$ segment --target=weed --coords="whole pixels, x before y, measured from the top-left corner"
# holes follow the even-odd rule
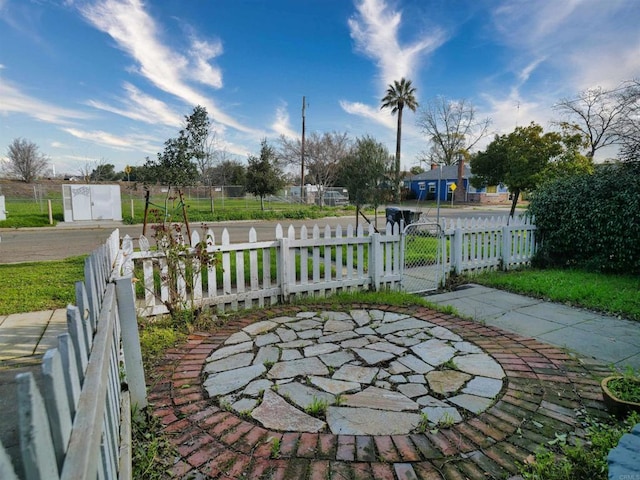
[[[271,441],[272,443],[270,453],[271,458],[275,459],[280,457],[281,442],[279,438],[272,438]]]
[[[446,368],[454,370],[457,370],[458,367],[453,359],[450,359],[448,360],[441,365],[445,368]]]
[[[158,480],[166,478],[166,473],[170,468],[173,460],[177,454],[168,439],[163,436],[161,423],[159,419],[146,411],[141,412],[135,412],[132,416],[132,478],[142,478],[152,480]]]
[[[323,416],[326,412],[329,403],[325,400],[321,400],[314,396],[312,402],[305,408],[305,412],[310,415],[317,417]]]
[[[425,411],[420,414],[420,419],[418,424],[416,428],[416,431],[420,433],[425,433],[429,428],[429,422],[428,415]]]
[[[454,425],[455,421],[455,419],[450,413],[446,412],[445,412],[443,416],[439,419],[438,424],[441,427],[445,428],[449,428]]]
[[[334,405],[339,406],[343,404],[345,400],[345,396],[343,394],[339,394],[335,396],[334,401]]]
[[[613,419],[605,421],[590,419],[585,419],[586,438],[585,442],[578,440],[573,443],[568,442],[566,435],[556,435],[555,439],[548,442],[546,446],[539,448],[534,455],[530,456],[520,470],[524,480],[580,480],[584,479],[597,480],[607,480],[607,456],[610,450],[616,446],[622,435],[630,431],[636,423],[640,423],[640,413],[634,412],[623,421],[618,422]]]
[[[275,363],[274,361],[266,360],[263,362],[263,366],[267,369],[270,369],[274,364]]]

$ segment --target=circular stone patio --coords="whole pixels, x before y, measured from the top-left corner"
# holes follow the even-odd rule
[[[582,436],[581,420],[585,414],[605,415],[598,380],[609,372],[606,365],[574,358],[558,348],[505,331],[421,307],[378,307],[355,305],[343,312],[311,307],[278,307],[244,314],[212,332],[193,333],[184,345],[166,353],[165,362],[149,373],[149,402],[178,454],[171,472],[174,478],[258,478],[309,479],[342,478],[372,479],[509,478],[535,449],[562,434]]]
[[[480,348],[447,329],[409,315],[372,309],[358,309],[347,312],[327,311],[303,311],[291,316],[280,316],[249,325],[225,340],[223,346],[210,355],[205,366],[204,388],[219,405],[244,416],[250,416],[265,428],[286,432],[330,432],[336,434],[365,435],[392,435],[412,433],[439,425],[450,425],[486,410],[502,390],[505,375],[500,365]]]

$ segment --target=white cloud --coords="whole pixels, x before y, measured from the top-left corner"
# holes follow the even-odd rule
[[[531,65],[543,63],[553,71],[552,75],[565,90],[574,93],[597,86],[608,88],[614,87],[624,80],[637,77],[640,70],[640,40],[637,23],[637,4],[633,2],[597,2],[593,0],[544,0],[533,2],[522,1],[516,2],[509,0],[493,10],[492,19],[498,41],[514,51],[513,56]]]
[[[122,102],[127,104],[126,108],[120,108],[112,106],[96,100],[90,100],[86,103],[95,108],[111,112],[135,120],[151,124],[162,124],[170,126],[180,125],[182,118],[179,114],[173,111],[163,102],[143,92],[133,85],[129,83],[125,83],[124,88],[126,92],[126,97]]]
[[[414,78],[419,60],[423,56],[433,52],[446,40],[443,30],[435,30],[431,34],[422,36],[412,43],[402,46],[399,39],[399,31],[401,24],[402,16],[401,12],[392,10],[384,0],[358,0],[356,4],[357,14],[351,17],[348,22],[356,49],[374,61],[379,69],[379,78],[383,87],[403,77],[408,78]]]
[[[86,114],[78,111],[62,108],[48,102],[43,101],[25,94],[16,87],[8,82],[0,78],[0,113],[4,114],[15,113],[23,114],[31,117],[37,120],[58,125],[71,125],[73,120],[79,120],[89,118]]]
[[[396,117],[392,116],[389,110],[382,110],[378,107],[374,107],[360,102],[350,102],[345,100],[341,100],[340,103],[341,108],[347,113],[359,116],[373,121],[388,128],[395,129],[397,125]]]
[[[287,107],[286,103],[276,108],[275,121],[271,125],[272,130],[279,135],[283,135],[286,137],[294,139],[299,137],[299,134],[295,131],[291,127],[289,114],[286,108]]]
[[[157,147],[151,143],[152,139],[147,136],[141,135],[117,135],[107,132],[99,130],[89,131],[82,130],[75,128],[63,128],[63,130],[74,137],[100,145],[117,149],[147,152],[151,153],[157,151]]]
[[[188,81],[193,78],[202,83],[206,79],[208,85],[222,86],[222,76],[219,68],[210,64],[208,60],[222,51],[216,42],[196,41],[192,58],[196,62],[190,62],[188,57],[173,50],[162,42],[158,28],[153,18],[149,16],[141,0],[104,0],[95,4],[81,8],[82,15],[95,27],[111,36],[116,42],[119,48],[128,54],[137,62],[136,71],[151,82],[158,88],[181,99],[190,105],[204,105],[209,113],[218,122],[243,132],[255,132],[254,130],[241,124],[217,107],[213,101],[191,86]]]

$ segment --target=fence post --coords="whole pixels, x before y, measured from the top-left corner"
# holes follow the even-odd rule
[[[146,389],[146,385],[140,345],[134,295],[134,291],[132,286],[131,277],[121,277],[115,280],[118,315],[120,320],[122,335],[123,348],[125,360],[128,384],[131,397],[131,404],[142,410],[147,406]]]
[[[373,290],[378,291],[380,287],[381,279],[381,269],[384,256],[382,249],[382,245],[380,241],[380,233],[373,233],[370,235],[371,241],[369,255],[370,272]]]
[[[502,227],[502,245],[501,254],[502,270],[507,271],[509,268],[510,259],[512,254],[511,250],[512,246],[511,227],[507,225]]]
[[[463,268],[462,249],[464,231],[459,225],[454,231],[453,237],[451,241],[451,266],[456,275],[462,272]]]

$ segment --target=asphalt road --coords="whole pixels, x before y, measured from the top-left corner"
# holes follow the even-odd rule
[[[135,238],[142,234],[142,225],[121,225],[114,222],[104,222],[100,224],[77,225],[69,226],[61,224],[55,227],[46,228],[0,229],[0,264],[55,260],[87,254],[104,243],[108,236],[115,228],[119,228],[121,237],[127,234]],[[219,222],[210,224],[215,236],[215,242],[219,243],[223,230],[227,228],[232,243],[248,241],[248,232],[251,227],[255,228],[259,242],[274,239],[276,226],[280,222],[285,229],[291,224],[297,229],[304,224],[309,228],[316,224],[322,229],[328,224],[334,227],[339,224],[344,227],[350,224],[355,225],[355,217],[336,217],[316,220]],[[441,209],[440,216],[449,218],[466,217],[482,217],[508,214],[508,207],[485,207],[466,207]],[[431,218],[436,218],[436,210],[424,212]],[[378,226],[383,225],[384,216],[378,215]],[[154,232],[147,226],[147,236],[151,238]],[[192,228],[199,228],[199,225],[192,224]]]

